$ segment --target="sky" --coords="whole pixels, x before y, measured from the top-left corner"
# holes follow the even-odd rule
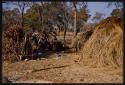
[[[105,14],[106,15],[105,18],[110,15],[110,14],[115,7],[113,6],[112,6],[109,8],[107,8],[107,2],[88,2],[88,8],[90,11],[91,16],[92,17],[87,21],[91,23],[93,21],[90,19],[92,19],[96,12],[100,12]],[[15,8],[15,6],[11,4],[8,4],[8,8],[9,7],[11,9]],[[3,8],[6,8],[7,6],[6,4],[3,4]],[[28,8],[27,7],[27,9],[28,9]],[[25,9],[25,11],[26,11],[26,10]]]
[[[95,14],[96,12],[100,12],[105,14],[106,15],[105,18],[108,16],[109,16],[113,9],[115,9],[115,6],[114,5],[109,8],[107,8],[107,2],[88,2],[88,9],[90,10],[91,18],[87,21],[89,22],[93,22],[91,20]]]

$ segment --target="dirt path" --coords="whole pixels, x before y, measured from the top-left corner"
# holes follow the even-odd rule
[[[9,78],[12,82],[19,83],[19,82],[24,83],[22,82],[26,83],[30,82],[31,83],[66,83],[122,83],[122,69],[108,68],[93,68],[85,66],[81,66],[76,62],[78,59],[78,55],[72,54],[67,54],[61,57],[54,57],[57,55],[53,54],[53,58],[51,55],[51,58],[38,60],[22,61],[15,63],[10,64],[6,62],[4,62],[3,67],[3,74]]]

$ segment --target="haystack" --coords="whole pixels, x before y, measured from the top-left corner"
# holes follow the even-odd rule
[[[122,67],[123,63],[123,47],[122,49],[123,45],[123,30],[121,26],[120,27],[121,22],[120,18],[114,17],[109,17],[105,19],[98,24],[95,28],[94,32],[89,39],[85,44],[82,50],[83,55],[81,56],[83,57],[81,61],[84,65],[82,66],[87,65],[88,65],[96,67],[101,66],[101,67],[108,66]]]
[[[82,49],[83,47],[87,41],[91,36],[93,33],[94,29],[90,29],[92,30],[89,30],[85,32],[82,33],[79,37],[80,42],[81,46]]]

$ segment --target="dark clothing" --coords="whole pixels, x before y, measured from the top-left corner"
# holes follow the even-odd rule
[[[58,52],[59,51],[63,50],[63,44],[59,41],[54,41],[53,44],[53,50]]]
[[[24,46],[25,50],[25,55],[33,54],[32,53],[32,46],[29,40],[26,40],[25,47]]]
[[[34,36],[33,39],[36,45],[37,47],[38,45],[38,41],[37,37]]]
[[[18,40],[19,42],[23,40],[24,34],[24,33],[23,29],[19,29],[17,30],[18,36]]]

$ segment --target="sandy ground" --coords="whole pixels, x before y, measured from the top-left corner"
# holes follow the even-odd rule
[[[78,61],[80,58],[80,54],[71,53],[69,54],[65,53],[58,56],[56,54],[52,54],[51,56],[45,59],[43,58],[39,60],[19,61],[21,62],[11,63],[11,64],[7,62],[3,62],[3,75],[7,77],[8,77],[8,79],[14,83],[122,83],[123,81],[123,74],[122,69],[118,68],[109,68],[111,67],[103,68],[94,68],[86,66],[81,66],[78,62]]]

